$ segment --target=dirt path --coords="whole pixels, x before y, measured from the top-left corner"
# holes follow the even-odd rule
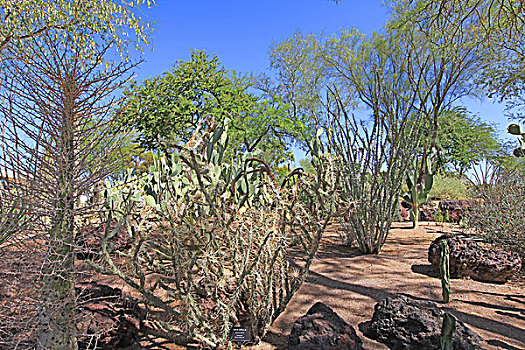
[[[264,343],[250,348],[254,350],[268,350],[282,347],[286,342],[293,322],[305,313],[316,301],[321,301],[333,308],[335,312],[353,326],[362,340],[365,349],[387,349],[386,346],[369,339],[362,334],[360,327],[364,322],[371,320],[375,304],[384,297],[395,294],[405,294],[415,297],[439,302],[441,298],[441,288],[440,279],[432,274],[427,261],[427,252],[431,241],[446,231],[451,232],[454,228],[433,225],[425,226],[415,230],[409,228],[410,224],[396,223],[379,255],[360,255],[340,245],[334,226],[327,232],[306,281],[290,302],[285,311],[273,324]],[[452,279],[451,284],[451,302],[445,307],[486,340],[485,349],[525,350],[525,281],[511,281],[503,285],[478,282],[464,279]],[[26,281],[13,281],[14,275],[9,274],[11,263],[21,263],[5,256],[9,251],[3,251],[0,267],[0,274],[3,278],[0,284],[0,302],[4,293],[4,300],[10,301],[11,295],[18,293],[16,289],[23,290],[21,302],[26,302],[25,295],[33,290],[21,286],[18,282],[33,285]],[[184,349],[152,335],[142,342],[142,349]],[[115,277],[97,276],[96,281],[126,289],[122,282],[115,281]],[[12,308],[0,304],[0,317],[5,310],[11,313]],[[31,318],[32,314],[26,312],[18,314]]]
[[[430,273],[427,252],[431,241],[446,230],[450,232],[453,228],[445,228],[438,226],[423,226],[415,230],[409,228],[410,224],[395,224],[381,253],[377,255],[357,255],[340,246],[333,231],[328,232],[306,281],[293,298],[285,311],[273,324],[267,337],[267,342],[252,348],[257,349],[270,349],[282,347],[289,333],[294,320],[303,315],[315,302],[320,301],[330,306],[339,315],[355,328],[362,340],[365,349],[387,349],[386,346],[365,337],[359,329],[359,325],[372,318],[374,306],[382,298],[398,293],[435,301],[441,301],[441,288],[440,279]],[[525,282],[511,281],[503,285],[479,282],[463,279],[452,279],[451,284],[451,301],[445,308],[486,339],[486,349],[525,349]]]

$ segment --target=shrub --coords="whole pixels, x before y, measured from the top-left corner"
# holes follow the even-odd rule
[[[475,187],[478,200],[471,208],[468,214],[468,221],[469,225],[478,231],[489,243],[493,243],[498,245],[505,249],[518,252],[522,260],[525,259],[525,178],[515,169],[510,169],[500,168],[495,170],[490,182],[481,184]]]
[[[259,341],[302,283],[319,244],[321,236],[334,210],[330,194],[336,180],[320,160],[316,164],[319,177],[307,176],[295,170],[279,186],[267,165],[252,154],[239,155],[234,163],[222,163],[228,140],[226,133],[218,127],[214,132],[197,138],[194,147],[182,147],[169,161],[165,157],[157,158],[148,175],[125,184],[121,188],[105,191],[108,202],[108,223],[115,217],[119,217],[119,226],[127,225],[133,238],[133,246],[124,265],[114,258],[107,245],[102,244],[106,261],[95,266],[101,271],[118,276],[141,294],[142,303],[161,312],[150,313],[160,328],[173,341],[183,345],[195,341],[214,348],[225,344],[232,324],[251,327],[253,342]],[[292,263],[289,248],[293,241],[298,242],[297,250]],[[118,228],[106,231],[106,242]]]
[[[407,118],[401,124],[399,135],[395,143],[389,142],[388,127],[379,119],[375,119],[370,127],[353,117],[345,116],[343,120],[333,119],[332,128],[328,133],[328,146],[331,153],[335,155],[341,179],[338,187],[340,206],[345,207],[344,202],[353,204],[351,214],[345,216],[346,225],[342,226],[342,233],[347,244],[355,243],[358,250],[364,253],[378,253],[386,240],[392,223],[399,209],[399,203],[398,199],[404,182],[409,162],[406,161],[414,152],[418,144],[420,135],[418,129],[413,125],[418,125],[417,118],[412,126],[407,125]]]
[[[432,199],[437,200],[452,199],[457,200],[466,199],[470,198],[469,192],[466,180],[453,176],[448,176],[439,174],[434,176],[434,180],[433,185],[428,196]]]

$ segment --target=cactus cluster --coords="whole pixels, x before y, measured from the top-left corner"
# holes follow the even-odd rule
[[[147,175],[140,178],[129,177],[130,181],[106,190],[108,222],[117,218],[120,225],[127,226],[133,242],[133,248],[121,258],[127,259],[127,263],[120,265],[113,252],[103,243],[105,261],[94,265],[101,271],[118,276],[141,294],[142,302],[152,308],[164,311],[151,322],[181,344],[197,341],[212,347],[226,345],[230,327],[237,325],[251,327],[253,341],[257,342],[301,285],[319,244],[322,233],[335,209],[330,189],[335,187],[330,166],[319,153],[319,140],[314,141],[316,176],[307,176],[299,170],[293,171],[282,185],[277,183],[269,167],[254,154],[240,154],[231,162],[225,162],[224,153],[228,146],[227,125],[204,133],[198,137],[191,147],[182,147],[168,159],[164,156],[158,157]],[[298,242],[301,252],[290,262],[288,249],[292,241]],[[114,234],[108,230],[106,239]]]

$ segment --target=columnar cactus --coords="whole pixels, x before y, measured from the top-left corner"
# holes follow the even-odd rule
[[[443,301],[444,303],[448,303],[450,299],[450,284],[449,261],[449,248],[446,239],[442,239],[441,242],[441,246],[440,269],[440,273],[442,285],[442,289]]]
[[[456,326],[456,318],[449,313],[445,313],[444,315],[442,327],[441,332],[441,350],[453,350],[453,334],[455,330]]]

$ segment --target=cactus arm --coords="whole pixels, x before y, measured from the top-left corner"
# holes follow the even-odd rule
[[[411,204],[412,208],[411,209],[412,214],[413,228],[418,228],[418,219],[420,206],[426,203],[429,194],[433,184],[433,177],[431,159],[427,158],[425,163],[426,173],[422,180],[422,184],[418,179],[418,172],[416,171],[412,174],[407,174],[406,183],[409,191],[405,193],[403,197],[404,200]],[[414,162],[414,168],[418,169],[417,168],[417,164],[418,163]]]

